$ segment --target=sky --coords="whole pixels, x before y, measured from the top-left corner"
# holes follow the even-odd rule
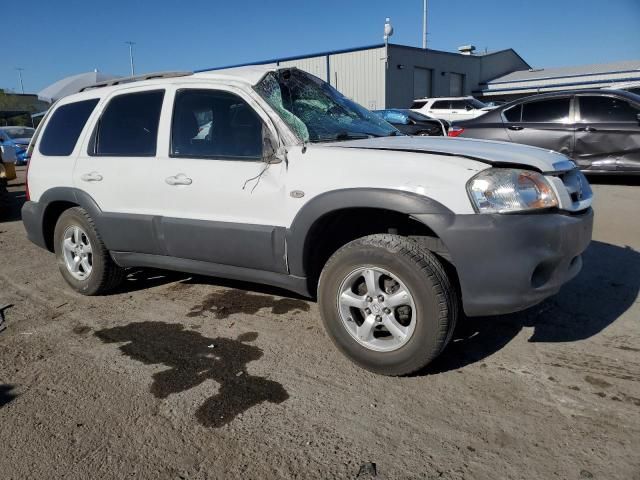
[[[22,67],[25,93],[35,93],[52,83],[67,76],[96,69],[106,73],[129,75],[128,40],[136,42],[134,56],[137,73],[171,70],[192,70],[259,60],[381,43],[385,17],[390,17],[395,30],[392,43],[420,46],[422,39],[422,0],[228,0],[22,0],[3,7],[2,50],[0,57],[0,88],[19,91],[17,67]],[[429,48],[455,52],[459,45],[474,44],[479,51],[513,48],[533,67],[552,67],[640,59],[640,0],[429,0],[428,35]]]

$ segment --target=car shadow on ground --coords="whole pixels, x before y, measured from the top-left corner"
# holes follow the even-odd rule
[[[0,224],[7,222],[21,221],[21,209],[26,200],[26,193],[21,189],[20,191],[9,191],[5,198],[0,199]],[[12,184],[9,185],[11,188]]]
[[[283,386],[275,381],[247,373],[247,364],[263,357],[263,350],[252,344],[259,335],[254,332],[243,333],[235,339],[222,337],[208,338],[179,324],[173,324],[155,321],[147,321],[99,330],[94,334],[105,343],[125,343],[119,347],[124,355],[148,365],[163,365],[167,368],[152,375],[150,391],[156,398],[164,399],[170,396],[196,387],[211,379],[218,384],[217,393],[209,397],[196,409],[195,416],[202,425],[215,428],[222,427],[247,410],[263,402],[281,403],[288,399],[289,395]]]
[[[442,354],[419,374],[436,374],[458,369],[485,359],[504,347],[527,326],[534,329],[528,342],[573,342],[583,340],[598,334],[617,319],[633,305],[640,290],[640,253],[629,247],[621,247],[594,240],[584,255],[583,271],[574,279],[562,288],[558,294],[542,303],[523,312],[496,317],[462,318],[457,327],[452,341]]]
[[[590,174],[587,176],[589,183],[596,185],[611,185],[634,186],[640,186],[640,175],[604,175]]]
[[[1,408],[15,399],[17,396],[13,391],[15,386],[12,385],[4,384],[0,384],[0,408]]]

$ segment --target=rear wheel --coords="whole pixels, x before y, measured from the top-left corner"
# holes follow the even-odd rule
[[[339,349],[354,362],[373,372],[389,375],[406,375],[423,368],[443,350],[451,337],[458,314],[458,300],[456,291],[439,260],[419,243],[399,235],[381,234],[364,237],[349,243],[336,252],[325,265],[320,279],[318,296],[324,325],[329,335]]]
[[[124,270],[116,265],[111,258],[101,239],[89,214],[83,209],[79,207],[74,207],[62,213],[56,224],[54,235],[54,247],[60,272],[70,286],[84,295],[97,295],[106,293],[115,288],[122,280],[124,276]]]

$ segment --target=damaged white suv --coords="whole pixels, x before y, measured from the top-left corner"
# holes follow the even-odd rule
[[[317,78],[294,68],[246,67],[235,69],[132,79],[100,85],[60,100],[50,111],[33,140],[28,177],[29,200],[23,207],[23,221],[31,241],[55,253],[62,276],[74,289],[89,296],[113,290],[129,267],[154,267],[270,284],[318,299],[325,327],[335,344],[354,362],[375,372],[400,376],[421,369],[441,352],[450,340],[458,315],[481,316],[519,311],[554,294],[581,269],[581,254],[590,242],[592,229],[591,190],[585,178],[565,156],[549,151],[515,144],[431,137],[408,137]]]

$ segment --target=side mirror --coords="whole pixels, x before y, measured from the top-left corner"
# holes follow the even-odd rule
[[[473,108],[469,105],[466,105],[465,108],[466,111],[469,111]]]
[[[269,131],[264,131],[262,145],[263,143],[263,149],[262,158],[264,162],[271,164],[276,164],[282,162],[282,158],[278,155],[278,151],[275,146],[272,138]]]

